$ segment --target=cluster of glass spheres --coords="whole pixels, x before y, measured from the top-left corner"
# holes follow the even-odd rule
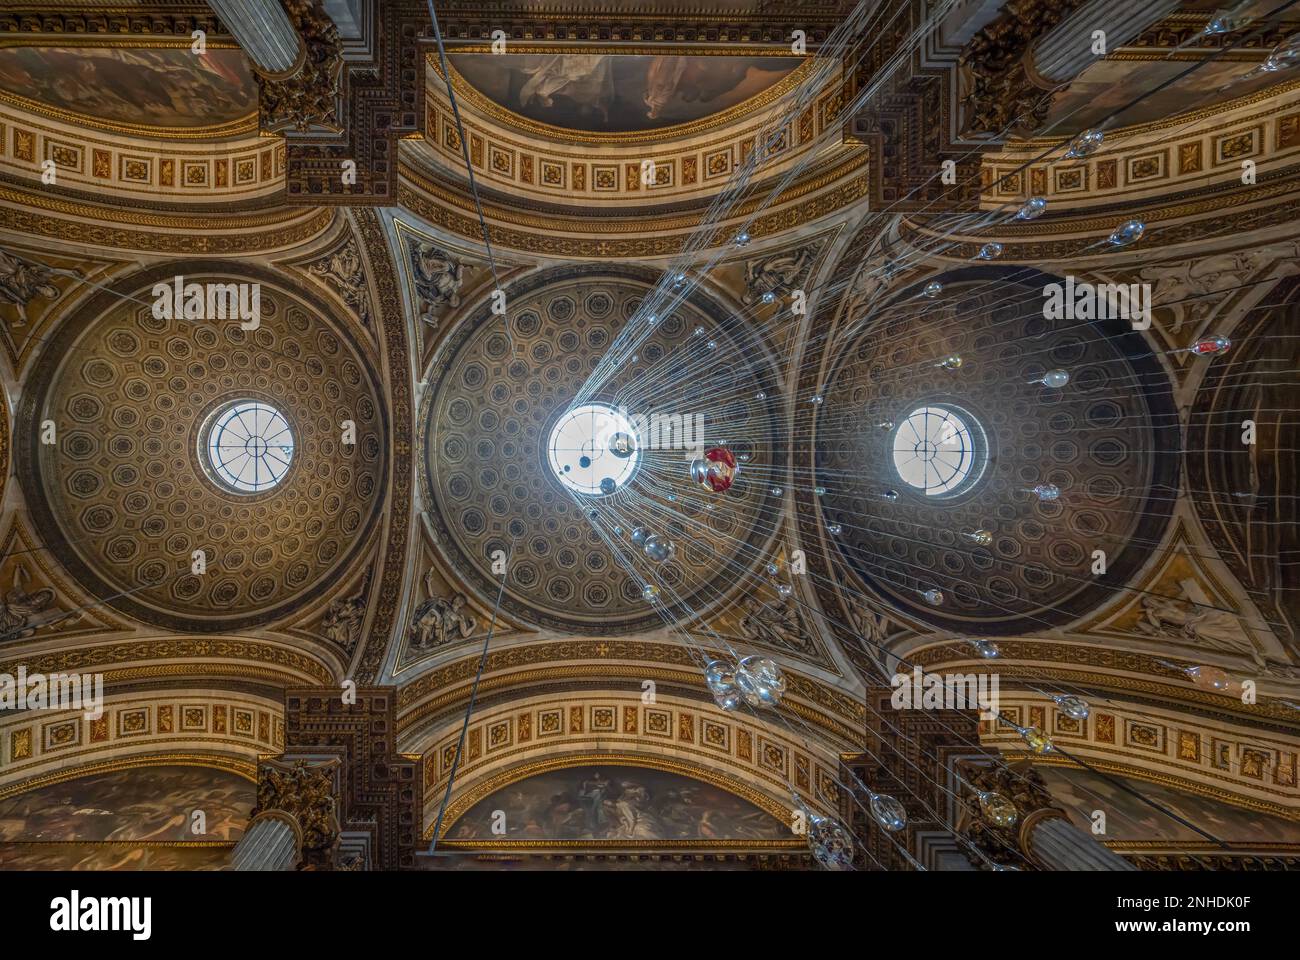
[[[717,660],[710,662],[705,669],[705,680],[718,706],[727,711],[736,709],[742,701],[753,707],[775,707],[780,703],[786,690],[787,683],[780,668],[772,659],[756,656],[749,656],[741,659],[733,669],[725,661]]]

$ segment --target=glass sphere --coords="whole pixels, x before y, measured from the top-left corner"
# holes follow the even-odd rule
[[[1016,215],[1016,219],[1025,221],[1037,219],[1045,210],[1048,202],[1042,197],[1035,196],[1026,201],[1021,207]]]
[[[898,832],[905,828],[907,823],[907,813],[901,802],[891,796],[872,794],[869,805],[873,816],[884,829],[890,832]]]
[[[1065,159],[1081,158],[1089,156],[1097,151],[1104,142],[1104,133],[1100,130],[1090,129],[1079,134],[1072,142],[1069,150],[1065,155]]]
[[[937,366],[947,370],[953,370],[958,369],[962,366],[963,362],[962,358],[958,355],[954,354],[944,358]]]
[[[945,599],[943,592],[934,588],[923,591],[922,595],[926,602],[934,606],[938,606],[943,604]]]
[[[601,493],[606,495],[613,494],[617,488],[617,483],[612,477],[604,477],[600,482],[599,486]]]
[[[736,235],[733,242],[736,247],[743,247],[749,244],[751,239],[749,233],[742,231]]]
[[[816,496],[824,496],[828,490],[823,486],[814,486],[814,491],[813,491]]]
[[[1036,727],[1027,727],[1020,731],[1023,738],[1032,752],[1039,754],[1043,754],[1049,752],[1052,748],[1052,742]]]
[[[996,658],[999,654],[997,645],[990,641],[981,639],[971,640],[974,650],[981,656],[988,659]]]
[[[658,600],[660,592],[658,588],[652,584],[645,584],[642,589],[642,597],[648,602],[654,602]]]
[[[765,391],[758,391],[755,395],[755,399],[760,401],[766,399],[766,395]]]
[[[1018,811],[1014,803],[1002,794],[990,791],[981,791],[978,795],[978,800],[981,812],[988,821],[997,827],[1006,828],[1014,825],[1018,818]]]
[[[1110,244],[1116,246],[1127,246],[1140,240],[1145,233],[1145,224],[1138,220],[1129,220],[1117,227],[1107,239]]]
[[[729,449],[723,446],[717,446],[706,450],[704,457],[693,460],[690,467],[692,480],[704,487],[718,493],[724,492],[732,486],[739,470],[735,456]]]
[[[705,680],[717,704],[721,709],[729,711],[738,707],[741,701],[741,694],[735,680],[735,675],[728,664],[723,661],[712,661],[705,667]]]
[[[853,870],[852,860],[854,847],[852,836],[842,824],[831,818],[811,814],[808,818],[809,823],[807,837],[808,843],[815,860],[826,869],[836,871]]]
[[[670,560],[675,556],[676,548],[671,540],[651,534],[645,541],[643,548],[645,553],[653,562],[664,562]]]
[[[924,297],[932,299],[940,294],[943,288],[942,284],[938,281],[930,281],[923,287],[922,294]]]
[[[786,689],[786,681],[778,665],[771,659],[755,656],[751,656],[741,659],[735,671],[736,682],[746,702],[755,707],[775,706],[780,702]]]
[[[774,562],[769,562],[765,568],[766,572],[771,576],[775,576],[779,575],[780,567],[778,563]]]
[[[774,496],[781,496],[783,493],[783,488],[779,487],[772,487],[770,493]]]
[[[774,302],[776,298],[774,291],[765,291],[760,298],[761,302],[765,304],[770,304]]]
[[[1057,389],[1062,388],[1068,384],[1070,380],[1070,375],[1066,370],[1060,369],[1054,369],[1046,372],[1041,381],[1046,386],[1050,388]]]
[[[639,547],[643,547],[650,534],[646,528],[638,526],[633,529],[630,539],[633,545]]]
[[[1059,498],[1061,491],[1055,484],[1047,483],[1036,484],[1031,490],[1042,502],[1053,501]]]
[[[793,589],[791,585],[785,583],[777,584],[777,593],[783,598],[789,597],[793,594]]]
[[[986,260],[992,260],[998,258],[1003,252],[1003,244],[996,242],[991,242],[983,245],[977,254],[975,259]]]
[[[882,493],[882,497],[887,500],[892,502],[898,500],[899,496],[898,491],[889,488]]]
[[[967,538],[979,546],[988,547],[993,543],[993,536],[991,532],[983,529],[979,529],[966,534]]]
[[[1198,340],[1188,349],[1195,355],[1211,355],[1225,352],[1231,347],[1231,340],[1225,337],[1217,336]]]
[[[1054,698],[1058,706],[1065,715],[1076,720],[1086,720],[1090,713],[1090,708],[1086,701],[1076,696],[1070,695],[1064,695]]]
[[[824,402],[824,398],[820,395],[814,395],[810,398],[810,402],[815,405],[820,405]]]
[[[842,526],[838,523],[829,523],[826,530],[833,536],[842,533]]]
[[[1218,667],[1208,666],[1193,666],[1186,668],[1185,672],[1195,685],[1204,689],[1219,691],[1226,691],[1231,685],[1231,680],[1227,673]]]
[[[623,459],[630,457],[636,450],[635,439],[630,435],[622,431],[611,436],[608,445],[609,451],[616,457]]]
[[[1275,72],[1291,68],[1300,63],[1300,33],[1297,33],[1278,44],[1258,69],[1267,72]]]

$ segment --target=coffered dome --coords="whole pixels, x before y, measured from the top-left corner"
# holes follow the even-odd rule
[[[103,291],[90,299],[50,345],[39,364],[23,414],[33,441],[25,448],[24,479],[30,503],[48,543],[60,544],[76,577],[112,604],[145,620],[182,629],[218,629],[263,622],[319,591],[355,556],[378,514],[385,473],[386,419],[368,363],[326,310],[269,271],[190,261],[182,266],[154,268],[121,285],[122,300]],[[245,332],[237,319],[205,321],[155,318],[151,290],[155,282],[170,283],[183,269],[184,283],[260,284],[260,326]],[[57,443],[41,444],[41,422],[53,421]],[[346,420],[355,424],[356,444],[342,443]],[[229,455],[212,455],[224,443]]]
[[[487,597],[495,597],[500,582],[490,569],[497,549],[511,557],[503,604],[515,614],[539,624],[586,633],[620,632],[661,625],[661,618],[642,596],[644,579],[622,565],[602,537],[617,536],[606,523],[589,521],[585,497],[569,494],[548,463],[548,439],[657,276],[644,268],[592,266],[554,269],[529,276],[507,290],[511,336],[486,304],[460,325],[435,359],[421,416],[422,486],[439,542],[451,555],[452,565]],[[651,408],[629,410],[631,416],[665,412],[683,416],[706,412],[709,436],[726,437],[764,466],[779,466],[768,399],[754,399],[763,383],[773,398],[773,375],[761,347],[737,327],[722,328],[727,315],[720,304],[698,291],[659,324],[638,349],[637,360],[615,374],[592,399],[617,406],[627,399],[630,385],[660,369],[670,355],[712,342],[716,348],[674,392]],[[643,467],[631,482],[645,524],[681,512],[667,530],[681,545],[676,558],[658,568],[659,577],[681,594],[675,611],[711,606],[745,574],[736,557],[753,557],[770,534],[777,515],[763,484],[739,485],[707,513],[698,496],[676,498],[672,485],[689,483],[687,453],[658,451],[656,468]],[[753,384],[740,395],[710,393],[709,385]]]

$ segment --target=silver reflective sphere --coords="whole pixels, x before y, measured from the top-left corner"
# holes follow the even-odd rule
[[[755,707],[775,706],[780,702],[786,689],[786,682],[778,665],[770,659],[754,656],[741,659],[736,668],[736,682],[746,702]]]
[[[1054,698],[1060,710],[1072,719],[1081,720],[1087,719],[1090,713],[1090,707],[1083,699],[1072,695],[1065,695]]]
[[[831,818],[810,814],[809,819],[807,839],[811,852],[819,864],[826,869],[834,871],[853,870],[852,860],[854,847],[852,836],[842,824]]]
[[[671,540],[656,535],[652,535],[646,538],[643,549],[648,558],[656,562],[664,562],[673,558],[676,549]]]
[[[617,483],[612,477],[605,477],[600,482],[599,487],[602,494],[609,495],[614,493],[617,488]]]
[[[1059,369],[1053,369],[1044,374],[1041,382],[1047,387],[1055,389],[1059,389],[1067,385],[1070,380],[1070,375],[1067,370]]]
[[[638,547],[643,547],[649,534],[646,528],[638,526],[634,528],[631,534],[631,542]]]
[[[897,832],[905,828],[907,821],[906,811],[901,802],[890,796],[873,794],[870,799],[870,809],[873,816],[884,829],[891,832]]]
[[[635,439],[629,434],[620,432],[613,435],[609,440],[608,448],[613,455],[621,459],[625,459],[632,455],[636,449]]]

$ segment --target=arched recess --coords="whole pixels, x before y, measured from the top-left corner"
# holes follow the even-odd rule
[[[1211,359],[1188,419],[1186,459],[1190,489],[1201,492],[1194,499],[1195,509],[1220,556],[1245,587],[1278,637],[1286,643],[1292,663],[1274,663],[1269,669],[1280,679],[1300,679],[1300,586],[1300,514],[1295,493],[1300,467],[1300,446],[1294,442],[1294,416],[1297,394],[1293,373],[1300,365],[1300,342],[1291,333],[1300,321],[1300,279],[1288,278],[1269,291],[1263,305],[1247,313],[1230,333],[1234,344],[1227,354]],[[1253,431],[1253,443],[1244,441]]]
[[[833,337],[820,363],[805,364],[800,394],[822,393],[823,405],[800,405],[795,430],[796,456],[813,463],[825,497],[799,491],[801,535],[824,546],[832,569],[852,572],[851,588],[881,598],[906,620],[961,633],[1013,635],[1065,624],[1100,606],[1136,574],[1165,530],[1178,484],[1177,431],[1161,429],[1177,422],[1167,376],[1142,336],[1125,320],[1045,320],[1044,285],[1066,280],[1026,266],[960,267],[901,287],[858,312],[820,315],[808,339]],[[909,487],[894,467],[887,442],[910,410],[937,403],[964,411],[988,436],[980,479],[950,496],[935,497]],[[1055,392],[1033,382],[1054,366],[1071,370],[1070,387]],[[1039,483],[1055,483],[1063,493],[1057,502],[1039,502],[1026,491]],[[1096,548],[1107,552],[1107,571],[1098,577],[1090,570]],[[944,285],[939,298],[919,298],[924,283],[936,278]],[[961,536],[983,528],[994,534],[987,547]],[[949,354],[963,358],[959,369],[938,366]],[[929,587],[943,592],[937,606],[922,599]],[[831,539],[825,530],[829,523],[841,523],[844,534]]]
[[[765,724],[751,716],[739,716],[674,696],[659,696],[648,705],[637,694],[594,691],[531,695],[475,713],[469,726],[443,822],[443,832],[478,800],[505,784],[545,768],[591,765],[643,766],[672,771],[708,782],[745,799],[784,822],[791,821],[791,786],[820,811],[833,812],[839,799],[838,753],[825,747],[811,747],[775,724]],[[425,835],[431,835],[444,799],[461,732],[459,720],[445,726],[423,753],[425,788]]]
[[[255,761],[214,754],[166,752],[143,755],[121,756],[65,768],[0,789],[0,870],[193,870],[222,869],[242,834],[255,800]]]
[[[105,693],[102,713],[98,718],[81,709],[8,712],[0,717],[0,796],[21,792],[42,784],[82,775],[80,772],[165,762],[181,762],[217,766],[252,778],[258,755],[280,753],[284,744],[283,700],[236,690],[177,688],[152,688],[119,694]]]

